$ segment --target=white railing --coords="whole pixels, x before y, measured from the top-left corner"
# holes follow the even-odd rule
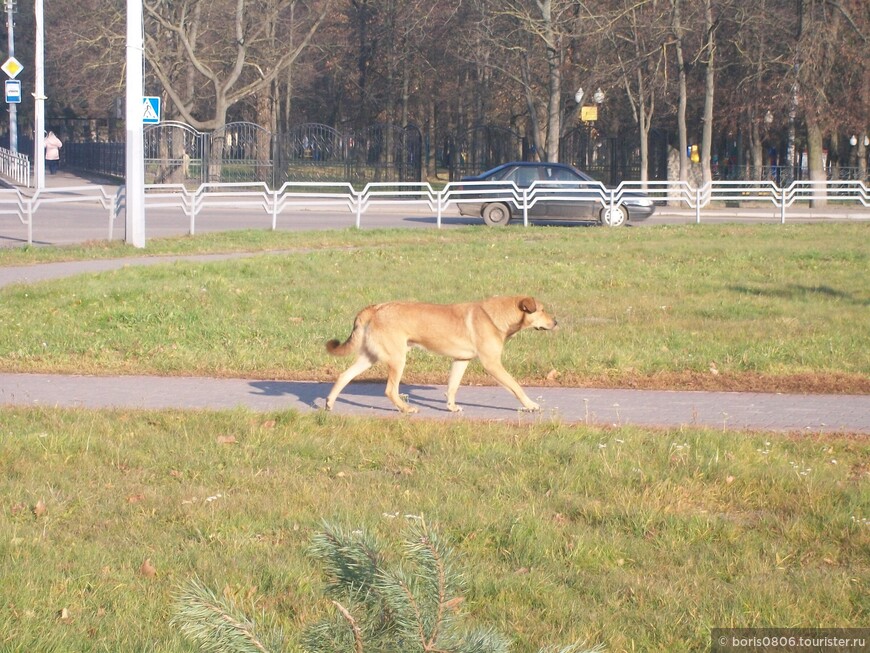
[[[0,215],[14,215],[27,229],[27,244],[33,244],[34,219],[40,209],[64,204],[98,204],[108,212],[108,239],[112,240],[115,220],[123,207],[123,187],[117,187],[115,194],[110,194],[103,186],[93,185],[67,187],[36,190],[32,196],[24,194],[17,188],[0,190]]]
[[[26,187],[30,187],[30,180],[31,164],[28,156],[17,152],[13,152],[5,148],[0,148],[0,175],[11,180],[20,185]]]
[[[440,228],[445,214],[463,204],[503,203],[508,207],[514,218],[527,225],[536,218],[535,209],[545,202],[550,204],[584,202],[593,208],[585,212],[588,219],[595,219],[599,209],[629,206],[641,196],[655,203],[657,214],[678,214],[686,220],[700,223],[705,215],[734,220],[762,217],[784,223],[789,216],[806,217],[808,203],[825,200],[828,206],[847,207],[849,218],[870,220],[870,190],[860,181],[794,182],[786,187],[778,187],[772,182],[715,181],[701,188],[678,182],[624,182],[612,190],[596,182],[582,185],[551,182],[536,182],[528,188],[521,188],[509,182],[453,182],[438,190],[426,183],[371,183],[357,191],[348,183],[288,182],[275,191],[263,183],[209,183],[192,190],[180,185],[147,185],[145,191],[146,227],[148,211],[171,208],[183,211],[189,235],[196,234],[198,219],[204,212],[215,209],[231,209],[245,216],[259,213],[269,215],[272,230],[278,229],[281,216],[296,209],[346,211],[354,217],[355,227],[361,227],[365,213],[387,206],[409,210],[413,207],[434,217],[436,226]],[[34,221],[40,210],[59,204],[75,203],[96,204],[108,212],[108,239],[114,238],[115,222],[124,209],[124,188],[93,186],[41,189],[29,197],[17,189],[0,190],[0,215],[15,215],[27,228],[27,242],[32,244]],[[811,217],[821,219],[834,216],[811,209]]]

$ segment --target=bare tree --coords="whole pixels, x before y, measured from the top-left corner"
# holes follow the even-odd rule
[[[182,117],[198,129],[215,129],[225,125],[228,109],[242,100],[268,89],[296,60],[308,45],[329,10],[331,0],[309,5],[299,0],[271,0],[263,3],[246,0],[146,0],[143,8],[152,22],[151,30],[146,30],[145,56],[153,71]],[[286,34],[301,34],[292,47],[286,47],[288,38],[279,41],[272,30],[276,24]],[[193,98],[190,93],[191,88],[196,90]]]
[[[670,25],[665,9],[654,0],[617,0],[614,9],[601,17],[604,24],[603,33],[610,42],[618,65],[617,71],[629,102],[639,134],[641,167],[640,178],[645,184],[649,179],[649,137],[655,113],[657,97],[663,91],[664,81],[666,44],[670,37]]]

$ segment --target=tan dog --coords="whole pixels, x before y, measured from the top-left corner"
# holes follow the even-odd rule
[[[478,357],[485,370],[517,397],[525,410],[535,411],[541,408],[531,400],[502,364],[501,357],[506,340],[525,328],[549,330],[556,328],[557,321],[545,312],[541,304],[531,297],[511,297],[494,297],[478,302],[445,305],[405,302],[382,303],[365,308],[356,317],[352,332],[344,344],[334,339],[326,343],[327,351],[337,357],[357,353],[356,361],[339,376],[326,401],[326,410],[331,410],[339,394],[353,379],[379,361],[387,362],[388,370],[386,395],[401,412],[412,413],[418,410],[407,404],[398,393],[409,347],[418,346],[453,359],[447,387],[447,406],[450,411],[462,410],[455,403],[456,392],[469,362]]]

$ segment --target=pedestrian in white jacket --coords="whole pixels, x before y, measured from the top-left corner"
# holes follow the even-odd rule
[[[45,158],[50,174],[54,175],[58,170],[60,155],[60,149],[63,145],[61,140],[55,135],[53,131],[49,131],[44,141],[45,147]]]

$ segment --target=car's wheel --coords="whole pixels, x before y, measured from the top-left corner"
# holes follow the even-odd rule
[[[622,205],[612,207],[608,205],[601,209],[599,216],[601,224],[606,226],[615,227],[619,227],[625,225],[628,220],[628,210]]]
[[[492,203],[485,206],[482,213],[482,218],[486,225],[491,226],[504,226],[508,224],[511,218],[510,208],[505,204],[499,203]]]

